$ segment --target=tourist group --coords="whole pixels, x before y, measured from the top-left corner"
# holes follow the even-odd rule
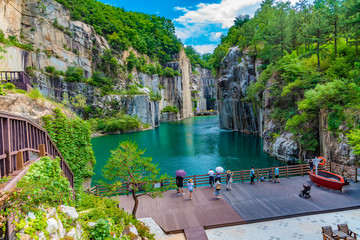
[[[222,167],[217,167],[214,172],[211,168],[207,174],[209,177],[209,183],[210,187],[214,187],[215,189],[214,194],[218,200],[220,198],[221,190],[221,175],[224,170]],[[187,173],[183,170],[177,170],[175,174],[176,174],[176,184],[178,188],[177,193],[178,196],[185,195],[184,190],[184,177]],[[229,170],[227,170],[226,175],[226,190],[231,190],[231,184],[233,181],[233,177],[232,179],[233,173]],[[191,201],[193,194],[193,185],[194,187],[193,179],[189,179],[186,185],[189,192],[189,197]],[[275,170],[274,171],[274,183],[279,183],[279,168],[276,166],[274,166]],[[255,171],[253,166],[250,171],[250,180],[251,178],[250,184],[255,184],[254,178],[255,180]],[[269,181],[273,181],[273,175],[270,170],[268,175]],[[265,177],[261,175],[259,181],[261,182],[265,181]]]

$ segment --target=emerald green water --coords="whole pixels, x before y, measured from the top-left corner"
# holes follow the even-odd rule
[[[188,175],[201,174],[206,174],[210,168],[214,169],[218,166],[222,166],[225,170],[229,169],[233,171],[244,169],[249,169],[253,166],[260,168],[269,167],[275,164],[280,165],[285,164],[268,155],[262,151],[262,140],[259,136],[246,135],[220,129],[217,116],[210,117],[197,117],[191,118],[178,122],[162,123],[160,127],[153,130],[117,135],[111,135],[93,138],[92,142],[97,162],[94,169],[93,184],[96,184],[96,181],[101,179],[101,168],[105,165],[107,160],[110,156],[110,151],[116,148],[120,142],[129,139],[136,141],[141,149],[146,149],[145,155],[153,157],[153,163],[159,164],[160,172],[174,175],[175,171],[179,169],[184,169]]]

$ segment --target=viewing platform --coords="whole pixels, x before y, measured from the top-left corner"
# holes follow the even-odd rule
[[[303,189],[302,184],[306,183],[310,184],[309,177],[304,175],[287,178],[281,178],[280,183],[268,182],[257,182],[252,186],[248,182],[242,183],[240,182],[232,184],[232,190],[228,191],[224,183],[222,185],[221,199],[216,199],[214,194],[214,189],[207,186],[199,187],[194,189],[192,201],[189,198],[189,192],[184,188],[185,195],[177,197],[176,190],[172,190],[164,193],[164,197],[154,199],[145,195],[139,199],[139,205],[137,213],[137,218],[151,217],[166,233],[175,233],[184,232],[188,240],[195,239],[207,239],[206,235],[202,238],[192,238],[190,234],[198,235],[206,229],[218,228],[220,227],[244,224],[302,216],[308,216],[314,214],[325,213],[360,208],[360,183],[351,182],[350,185],[345,187],[343,192],[329,190],[313,185],[310,193],[312,198],[306,199],[299,197],[299,193]],[[122,195],[117,197],[120,202],[120,207],[126,211],[131,213],[133,205],[133,200],[131,196]]]
[[[0,71],[0,84],[11,83],[12,83],[18,88],[24,90],[28,92],[32,89],[32,86],[30,78],[25,72],[21,71]]]

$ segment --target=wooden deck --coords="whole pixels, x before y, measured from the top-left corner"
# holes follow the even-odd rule
[[[181,232],[188,233],[187,239],[203,239],[195,236],[201,236],[201,227],[205,229],[277,219],[289,217],[344,210],[355,208],[360,208],[360,184],[351,182],[349,186],[344,187],[344,192],[334,191],[312,186],[310,199],[305,199],[298,196],[301,190],[303,189],[302,184],[310,181],[308,176],[299,177],[283,178],[280,179],[281,183],[266,182],[262,183],[257,182],[253,185],[246,183],[234,183],[231,191],[227,191],[224,184],[222,188],[222,199],[216,199],[213,193],[214,189],[209,187],[200,187],[194,190],[193,200],[189,200],[188,192],[183,196],[177,196],[175,190],[164,193],[164,198],[153,199],[146,196],[140,198],[137,218],[152,217],[166,233],[174,233]],[[130,213],[133,205],[133,199],[129,196],[119,196],[120,206]]]
[[[360,208],[360,184],[351,182],[350,185],[343,188],[343,192],[330,190],[313,185],[310,192],[311,198],[305,199],[298,196],[303,187],[302,186],[303,183],[311,184],[308,176],[301,177],[281,178],[280,183],[266,182],[262,183],[256,182],[253,186],[247,183],[241,184],[234,184],[231,191],[223,191],[223,197],[239,214],[247,223],[252,222],[263,221],[271,219],[277,219],[296,216],[306,215],[356,208]]]
[[[181,196],[177,196],[175,190],[168,191],[164,194],[164,198],[159,198],[153,199],[147,196],[140,197],[138,210],[136,216],[137,218],[152,217],[157,224],[167,233],[175,233],[182,232],[187,229],[210,226],[210,225],[225,226],[234,222],[241,222],[243,220],[231,206],[224,199],[216,199],[212,189],[209,187],[202,187],[195,189],[194,188],[193,199],[189,201],[189,194],[187,190],[185,195]],[[133,203],[132,196],[118,196],[120,203],[120,207],[124,208],[124,210],[130,212],[132,211]]]

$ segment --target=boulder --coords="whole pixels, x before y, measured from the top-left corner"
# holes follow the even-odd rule
[[[30,212],[27,214],[27,215],[28,218],[32,219],[36,219],[36,217],[34,213]]]
[[[79,216],[79,215],[74,207],[64,206],[66,205],[61,205],[60,209],[62,212],[73,220],[76,220]]]
[[[58,228],[58,224],[56,220],[53,218],[51,218],[46,221],[48,225],[46,229],[50,234],[55,233],[53,232],[57,232]]]
[[[86,224],[90,227],[94,227],[96,224],[96,222],[89,222]]]
[[[76,222],[76,228],[75,239],[82,239],[82,237],[83,231],[80,223],[78,222]]]
[[[31,238],[31,236],[27,234],[24,234],[20,236],[20,240],[30,240]]]
[[[76,236],[76,230],[77,229],[73,228],[68,232],[67,232],[65,236],[71,237],[75,239],[77,239]]]
[[[44,232],[41,232],[36,235],[40,238],[37,240],[46,240],[46,238]]]

